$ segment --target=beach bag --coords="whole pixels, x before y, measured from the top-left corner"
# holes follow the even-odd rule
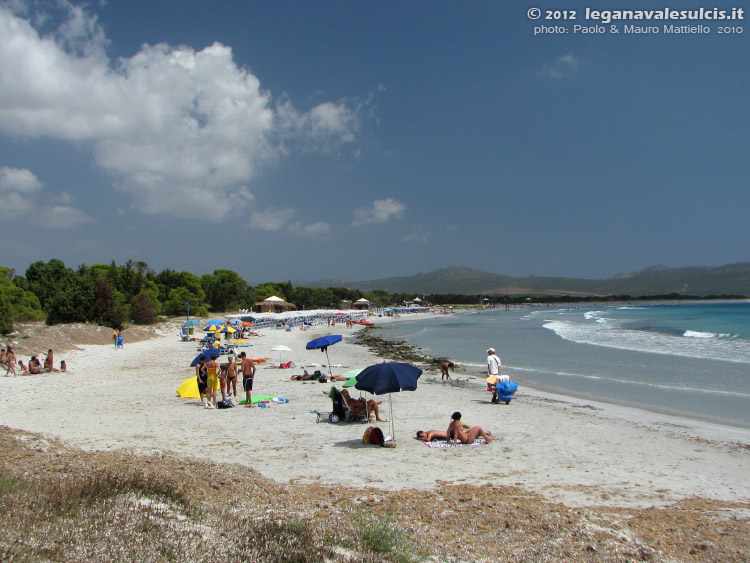
[[[232,408],[232,405],[227,400],[223,400],[216,403],[216,407],[219,409],[223,409]]]
[[[371,434],[374,427],[370,426],[364,432],[362,440],[362,443],[366,444],[371,442]]]
[[[378,427],[373,427],[370,436],[370,443],[376,445],[383,446],[385,442],[385,437],[383,431]]]

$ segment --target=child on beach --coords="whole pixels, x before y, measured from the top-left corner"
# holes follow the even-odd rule
[[[7,368],[6,371],[6,377],[11,371],[14,377],[17,376],[16,371],[16,358],[11,347],[12,346],[8,346],[5,359],[6,359]]]

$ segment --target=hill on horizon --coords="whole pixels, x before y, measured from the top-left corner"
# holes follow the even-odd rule
[[[384,278],[362,281],[331,279],[298,283],[310,287],[345,287],[362,291],[382,290],[390,293],[488,295],[513,295],[522,294],[590,296],[627,295],[634,296],[679,294],[704,297],[721,295],[750,296],[750,262],[743,262],[717,267],[690,267],[672,268],[657,266],[600,280],[576,278],[531,276],[515,277],[492,273],[461,266],[448,267],[414,275]]]

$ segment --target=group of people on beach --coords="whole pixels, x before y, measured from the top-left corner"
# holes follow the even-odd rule
[[[22,360],[18,360],[10,344],[7,347],[0,350],[0,366],[6,366],[6,371],[5,376],[9,377],[11,373],[17,377],[17,368],[19,368],[22,375],[33,375],[60,371],[64,372],[67,370],[65,360],[61,361],[61,365],[59,370],[54,367],[54,354],[52,349],[49,349],[43,364],[36,355],[32,355],[27,365],[24,364]]]
[[[199,394],[201,398],[201,403],[206,409],[217,408],[217,391],[221,392],[222,402],[237,400],[237,378],[242,375],[242,387],[245,393],[246,405],[252,406],[252,390],[256,370],[254,362],[248,357],[244,351],[239,354],[239,365],[235,360],[234,356],[230,356],[227,362],[220,364],[216,361],[219,355],[218,349],[216,353],[212,353],[209,361],[205,357],[201,357],[196,367]]]
[[[439,430],[417,431],[416,438],[421,441],[427,442],[435,440],[453,440],[455,445],[459,442],[465,444],[470,444],[480,437],[490,443],[493,439],[492,433],[479,426],[469,426],[461,421],[461,413],[457,411],[453,413],[448,429],[444,432]],[[502,382],[510,380],[509,375],[502,375],[502,363],[493,346],[487,349],[487,368],[489,384],[493,392],[491,403],[498,403],[498,392],[497,385]],[[451,361],[444,361],[440,363],[441,379],[445,378],[450,379],[448,371],[454,367]]]

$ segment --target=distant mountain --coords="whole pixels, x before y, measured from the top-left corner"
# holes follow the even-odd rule
[[[532,276],[520,278],[490,273],[461,266],[445,268],[409,276],[383,278],[365,281],[329,280],[297,283],[311,287],[346,287],[363,291],[383,290],[389,293],[400,293],[429,294],[436,293],[501,295],[528,294],[595,296],[618,295],[644,296],[676,293],[697,296],[720,295],[739,295],[750,296],[750,261],[717,267],[696,267],[672,268],[657,266],[600,280]]]

